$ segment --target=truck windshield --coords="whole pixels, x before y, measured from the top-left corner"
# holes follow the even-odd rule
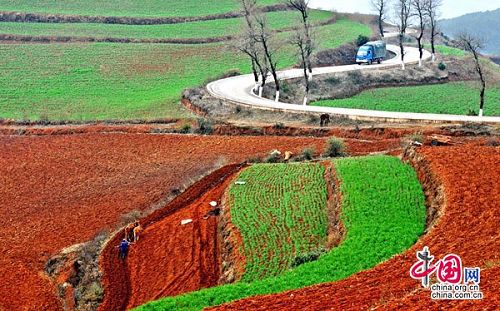
[[[368,54],[369,48],[367,47],[361,47],[358,52],[357,55],[362,56],[366,56]]]

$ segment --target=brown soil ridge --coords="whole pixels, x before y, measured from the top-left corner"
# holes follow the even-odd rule
[[[209,201],[216,201],[220,203],[225,189],[232,176],[245,165],[239,164],[232,164],[219,169],[196,183],[166,206],[140,221],[145,230],[140,240],[131,246],[130,252],[125,263],[119,259],[116,247],[124,236],[124,231],[118,232],[107,244],[102,253],[100,262],[103,273],[103,282],[106,297],[98,310],[126,310],[140,305],[148,301],[217,285],[219,274],[220,259],[218,249],[217,219],[213,217],[204,220],[203,216],[210,210]],[[184,219],[192,219],[192,223],[181,227],[180,223]]]
[[[221,212],[218,231],[221,238],[221,270],[219,284],[224,284],[233,283],[239,281],[244,274],[246,265],[246,259],[240,248],[243,244],[242,236],[238,228],[231,222],[231,208],[232,202],[230,201],[229,188],[227,188],[223,198],[224,203]],[[234,180],[236,180],[243,170],[241,170]]]
[[[386,261],[372,269],[360,272],[346,279],[337,282],[323,284],[273,295],[260,296],[213,308],[217,310],[316,310],[335,309],[339,310],[382,309],[428,310],[461,309],[469,308],[487,310],[492,310],[498,306],[499,270],[498,241],[500,237],[498,230],[499,217],[497,204],[500,200],[500,192],[498,188],[500,181],[500,152],[499,148],[466,144],[461,146],[445,147],[423,147],[417,151],[424,159],[416,162],[428,166],[431,171],[426,171],[425,166],[417,168],[421,179],[424,172],[426,177],[422,181],[424,189],[440,184],[444,186],[446,207],[439,210],[445,211],[431,229],[409,250]],[[481,289],[485,298],[480,301],[432,301],[428,290],[422,290],[419,282],[411,278],[409,274],[410,267],[416,260],[415,253],[427,245],[434,257],[441,258],[450,253],[459,254],[465,267],[482,267]],[[436,179],[429,183],[426,178],[432,179],[434,175]],[[434,190],[425,193],[432,196]]]
[[[332,161],[327,161],[322,163],[325,168],[324,178],[327,185],[328,196],[327,203],[327,210],[329,222],[326,249],[329,250],[339,245],[345,239],[345,227],[341,220],[341,207],[342,197],[340,189],[340,182],[338,178]]]
[[[203,16],[183,17],[170,17],[148,18],[131,17],[109,16],[67,15],[69,14],[52,14],[34,13],[16,12],[4,11],[0,13],[0,22],[15,22],[48,23],[92,23],[115,24],[140,25],[148,25],[171,24],[190,22],[236,18],[244,16],[242,12],[230,12]],[[285,4],[277,4],[275,5],[265,6],[260,9],[263,12],[270,12],[290,10],[290,8]]]

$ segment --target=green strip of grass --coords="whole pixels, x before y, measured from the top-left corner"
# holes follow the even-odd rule
[[[238,179],[246,181],[246,185],[233,185],[230,189],[231,220],[240,232],[243,240],[242,251],[246,259],[246,269],[242,280],[248,282],[266,277],[278,275],[292,267],[297,256],[305,256],[313,252],[318,252],[326,243],[328,222],[327,213],[327,191],[324,176],[324,167],[319,164],[261,164],[252,166],[241,173]]]
[[[238,10],[240,6],[237,1],[231,0],[206,1],[194,0],[139,0],[47,0],[0,0],[0,11],[12,11],[34,13],[63,14],[99,16],[117,16],[140,17],[167,17],[190,16],[202,16],[230,12]],[[280,3],[282,1],[274,0],[259,0],[258,5],[268,5]]]
[[[250,73],[249,62],[246,57],[231,50],[226,43],[198,45],[132,44],[92,43],[94,44],[0,44],[0,118],[31,120],[47,119],[52,120],[78,120],[87,121],[109,119],[147,119],[188,117],[189,113],[184,110],[179,103],[181,94],[184,89],[201,85],[209,79],[213,79],[232,69],[236,69],[243,73]],[[334,24],[315,28],[322,40],[318,40],[319,49],[333,48],[344,42],[353,40],[361,33],[365,33],[371,31],[368,26],[345,20],[341,20]],[[289,68],[298,61],[294,48],[284,43],[278,54],[279,68]],[[280,33],[279,38],[286,39],[287,33]]]
[[[130,25],[108,24],[82,23],[20,23],[10,22],[0,23],[0,33],[7,34],[35,36],[64,36],[81,37],[104,38],[126,38],[147,39],[208,38],[226,36],[230,36],[239,34],[242,28],[243,18],[234,18],[232,19],[226,19],[162,25]],[[293,11],[288,11],[284,12],[275,12],[267,13],[270,29],[280,29],[295,26],[299,17],[298,13]],[[332,12],[315,10],[311,12],[311,20],[313,23],[328,19],[332,17]]]
[[[313,106],[336,107],[386,111],[428,113],[466,115],[471,110],[478,112],[479,108],[479,89],[474,82],[456,82],[444,84],[407,87],[397,87],[373,89],[365,91],[353,97],[344,99],[332,100],[323,100],[312,103]],[[487,88],[484,113],[488,116],[500,116],[500,88],[497,87]]]
[[[341,184],[342,200],[342,220],[346,229],[345,239],[340,245],[321,257],[316,261],[301,265],[278,276],[255,281],[250,283],[242,282],[202,290],[175,297],[170,297],[144,305],[134,310],[200,310],[204,307],[217,305],[250,296],[275,293],[304,287],[319,283],[330,282],[345,278],[359,271],[371,268],[394,255],[407,249],[415,243],[424,230],[426,217],[424,202],[424,195],[414,170],[394,157],[376,156],[344,159],[334,161]]]
[[[436,52],[444,56],[465,56],[466,54],[466,52],[460,49],[443,45],[435,45]],[[429,50],[429,52],[431,48],[430,45],[424,45],[424,48]]]

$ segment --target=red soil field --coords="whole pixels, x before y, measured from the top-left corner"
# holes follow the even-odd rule
[[[498,245],[500,238],[500,212],[497,205],[500,200],[500,148],[464,144],[460,146],[446,147],[425,147],[418,150],[431,171],[424,174],[419,170],[419,178],[427,184],[431,178],[444,185],[445,200],[446,204],[438,221],[411,249],[402,254],[396,256],[370,270],[360,272],[349,278],[339,281],[273,295],[259,296],[241,300],[234,303],[213,308],[215,310],[347,310],[374,309],[433,310],[452,309],[461,310],[469,308],[479,310],[497,310],[500,303],[499,293],[500,275],[500,253]],[[433,256],[440,258],[450,253],[459,254],[465,267],[481,267],[481,289],[485,298],[480,301],[431,301],[430,291],[421,289],[420,282],[410,278],[409,269],[416,260],[416,251],[421,250],[424,246],[428,246]]]
[[[43,271],[46,261],[65,247],[90,240],[102,229],[114,229],[120,221],[122,215],[134,210],[147,210],[170,195],[174,189],[181,189],[216,168],[221,162],[238,163],[256,155],[263,156],[272,149],[287,150],[297,153],[307,146],[316,146],[316,150],[323,150],[324,139],[298,137],[239,137],[217,136],[169,135],[91,133],[74,135],[21,136],[0,136],[0,260],[0,286],[4,293],[0,298],[0,310],[61,310],[62,306],[56,295],[56,290]]]
[[[203,218],[211,208],[209,204],[213,200],[220,204],[225,190],[229,185],[233,176],[243,167],[239,165],[231,165],[222,168],[199,181],[192,186],[166,206],[142,220],[141,224],[145,229],[139,241],[132,245],[126,263],[119,259],[116,246],[124,236],[123,230],[106,245],[101,258],[101,267],[104,273],[105,299],[99,310],[112,310],[129,309],[159,298],[183,293],[217,285],[219,278],[220,256],[216,217]],[[192,219],[192,223],[181,225],[181,220]]]

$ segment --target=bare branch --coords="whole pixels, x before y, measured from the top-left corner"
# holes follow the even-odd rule
[[[481,84],[480,99],[480,108],[479,115],[481,116],[483,115],[485,94],[486,88],[486,80],[482,68],[480,60],[480,51],[484,48],[485,44],[484,40],[465,31],[462,31],[457,37],[460,46],[464,49],[472,54],[474,58],[475,65],[475,69],[480,79]]]
[[[373,9],[377,12],[378,16],[378,21],[380,36],[384,38],[384,35],[383,24],[386,19],[386,17],[388,9],[389,0],[371,0],[371,5]]]

